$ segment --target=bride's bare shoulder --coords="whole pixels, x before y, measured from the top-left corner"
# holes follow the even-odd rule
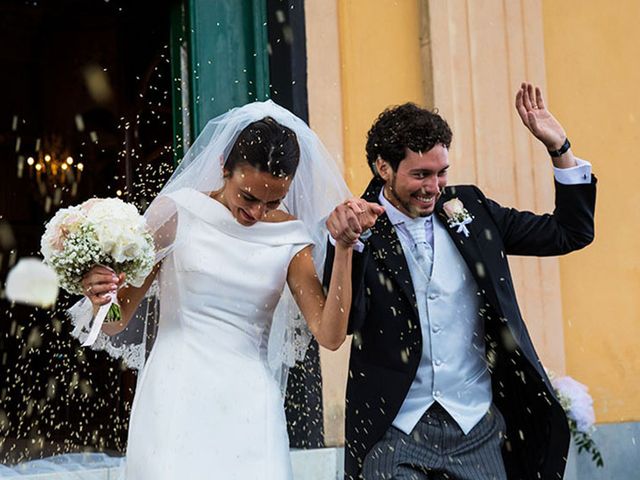
[[[288,221],[296,220],[296,217],[288,213],[281,210],[276,209],[269,212],[263,217],[263,221],[270,223],[280,223]]]

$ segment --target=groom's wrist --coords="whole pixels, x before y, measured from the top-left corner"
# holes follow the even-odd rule
[[[560,157],[564,154],[571,148],[571,144],[568,138],[567,137],[561,142],[554,142],[551,146],[547,145],[547,149],[550,156],[554,158]]]

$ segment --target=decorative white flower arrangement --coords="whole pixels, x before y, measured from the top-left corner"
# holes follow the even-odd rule
[[[45,264],[51,266],[57,275],[62,288],[73,294],[85,294],[81,282],[84,275],[93,267],[97,265],[105,266],[118,273],[125,273],[127,283],[137,287],[141,286],[153,267],[155,260],[155,252],[153,238],[147,231],[145,219],[140,215],[135,206],[116,198],[91,199],[77,206],[60,209],[46,225],[44,234],[41,239],[41,250]],[[110,304],[101,308],[94,323],[101,323],[105,319],[115,322],[122,317],[115,293]]]
[[[604,464],[602,456],[591,436],[594,430],[595,416],[592,397],[589,395],[587,387],[569,376],[565,376],[557,378],[551,373],[549,375],[556,394],[567,416],[572,437],[578,449],[578,453],[586,452],[591,455],[592,461],[599,467],[603,467]]]
[[[463,233],[465,237],[469,237],[469,231],[467,227],[473,220],[473,218],[464,206],[463,202],[457,198],[453,198],[443,204],[443,209],[448,219],[447,223],[450,228],[457,228],[456,233]]]

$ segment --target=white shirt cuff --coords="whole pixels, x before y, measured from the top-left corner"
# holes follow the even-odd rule
[[[362,253],[365,247],[364,243],[363,243],[359,240],[357,240],[355,244],[354,244],[352,248],[358,253]],[[336,243],[335,239],[329,234],[328,236],[329,238],[330,243],[335,247]]]
[[[589,162],[576,157],[577,166],[563,169],[561,168],[553,167],[556,181],[561,184],[568,185],[587,184],[591,183],[592,166]]]

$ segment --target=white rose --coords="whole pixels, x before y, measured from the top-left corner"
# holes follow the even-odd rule
[[[119,263],[132,260],[141,254],[141,249],[138,241],[131,241],[129,242],[119,242],[115,244],[111,254],[114,260]]]
[[[143,254],[143,250],[145,245],[143,239],[139,238],[135,241],[130,243],[123,248],[123,252],[127,259],[131,260],[135,259],[139,257]]]
[[[59,210],[46,225],[44,234],[41,238],[41,251],[44,257],[47,261],[56,253],[62,251],[66,237],[73,227],[74,232],[76,224],[83,221],[84,217],[79,211],[77,207],[70,207]]]

